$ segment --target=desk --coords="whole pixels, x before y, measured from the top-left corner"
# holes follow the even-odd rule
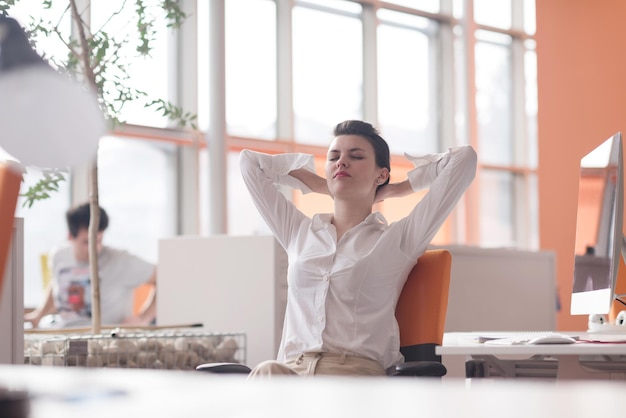
[[[303,418],[336,417],[349,418],[390,417],[399,418],[421,416],[440,418],[448,417],[481,418],[573,418],[582,417],[623,418],[622,396],[626,391],[626,382],[569,381],[560,383],[508,380],[496,383],[488,379],[478,385],[468,385],[464,379],[437,381],[424,379],[376,377],[368,378],[339,377],[313,378],[286,377],[260,381],[248,381],[239,376],[210,375],[198,372],[136,369],[97,369],[20,366],[0,366],[0,385],[29,391],[32,395],[30,418],[186,417],[245,417],[266,418],[296,417]]]
[[[445,333],[443,345],[436,348],[436,354],[441,355],[452,376],[464,376],[466,369],[460,370],[459,367],[467,368],[468,377],[523,377],[569,379],[595,379],[626,380],[626,343],[590,343],[580,342],[573,344],[539,345],[486,345],[478,342],[478,336],[513,336],[519,333],[491,332]],[[584,332],[566,334],[578,336],[582,339],[598,337],[598,333],[594,335]],[[458,361],[459,356],[464,356],[465,361],[460,367]]]

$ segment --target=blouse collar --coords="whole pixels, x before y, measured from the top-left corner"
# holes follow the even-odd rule
[[[324,228],[328,228],[331,224],[332,216],[334,215],[327,213],[322,214],[317,214],[313,216],[312,221],[312,231],[318,231]],[[386,220],[384,216],[379,212],[370,213],[360,225],[367,225],[378,226],[382,229],[386,228],[388,225]]]

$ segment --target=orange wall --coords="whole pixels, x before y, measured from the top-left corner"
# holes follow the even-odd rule
[[[538,82],[539,187],[541,248],[555,251],[557,258],[557,278],[562,307],[557,317],[559,330],[586,330],[587,316],[569,316],[573,270],[578,178],[578,168],[580,157],[617,131],[626,134],[626,31],[623,20],[626,15],[626,0],[536,0],[537,24]]]

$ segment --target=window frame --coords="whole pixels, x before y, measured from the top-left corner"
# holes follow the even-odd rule
[[[435,20],[440,26],[439,36],[435,38],[436,63],[440,78],[437,90],[439,145],[442,150],[450,146],[469,144],[475,147],[479,153],[475,97],[475,33],[478,29],[511,36],[512,82],[512,138],[509,139],[514,147],[514,163],[510,165],[495,165],[479,163],[477,180],[482,170],[495,170],[513,173],[515,186],[512,192],[515,223],[512,227],[516,247],[534,249],[538,244],[537,223],[532,214],[537,212],[526,203],[538,200],[530,194],[538,193],[531,183],[536,183],[537,168],[528,161],[529,138],[528,117],[526,113],[526,86],[524,70],[525,55],[529,49],[525,42],[534,39],[533,34],[524,33],[522,17],[524,0],[512,0],[512,28],[506,29],[477,24],[472,19],[473,0],[462,0],[464,15],[457,19],[453,13],[455,2],[451,0],[442,0],[440,13],[431,13],[377,0],[346,0],[359,3],[362,7],[364,53],[363,80],[363,116],[365,120],[378,121],[377,101],[376,44],[377,17],[376,10],[383,8]],[[324,147],[296,142],[293,137],[293,74],[291,66],[292,30],[292,9],[296,6],[310,6],[312,2],[293,0],[275,0],[277,20],[277,77],[282,81],[277,84],[277,132],[275,140],[225,135],[224,146],[227,152],[248,148],[270,153],[281,152],[301,152],[324,155]],[[480,183],[478,179],[468,191],[449,220],[453,225],[454,233],[450,243],[480,245]],[[200,208],[199,199],[191,193],[183,193],[180,207],[186,207],[187,216],[199,218]],[[193,63],[194,49],[182,46],[174,50],[177,61],[183,63]],[[461,28],[462,54],[455,57],[455,28]],[[203,229],[192,221],[188,226],[181,228],[179,233],[196,233]],[[461,66],[464,75],[461,81],[455,80],[454,66]],[[203,132],[195,147],[205,147],[208,133]],[[467,122],[460,128],[454,123],[459,115]],[[191,5],[195,11],[195,0],[185,0],[182,4]],[[402,156],[392,155],[392,161],[402,161]],[[462,98],[460,109],[457,103],[458,96]],[[185,170],[179,170],[179,176],[185,176]],[[188,91],[188,86],[181,90]]]

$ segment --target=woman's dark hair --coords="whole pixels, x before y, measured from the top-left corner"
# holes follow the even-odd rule
[[[80,229],[88,229],[90,220],[90,203],[85,203],[70,209],[66,213],[66,219],[70,235],[75,238],[78,234]],[[100,207],[100,211],[98,231],[103,231],[108,227],[109,221],[108,215],[104,209]]]
[[[347,120],[336,125],[334,129],[334,136],[345,135],[357,135],[362,137],[369,141],[374,149],[375,153],[376,163],[378,167],[385,168],[390,172],[391,171],[390,162],[390,152],[388,144],[380,135],[377,129],[373,127],[370,123],[358,120]],[[386,181],[383,185],[389,183],[389,176]]]

